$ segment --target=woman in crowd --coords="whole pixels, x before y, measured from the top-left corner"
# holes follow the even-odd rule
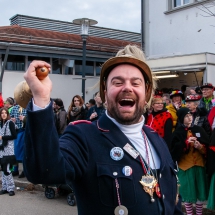
[[[10,120],[10,116],[7,108],[1,108],[0,111],[0,124],[1,122],[0,129],[0,143],[1,141],[0,148],[0,159],[2,175],[2,190],[0,191],[0,195],[4,194],[9,193],[9,196],[12,196],[16,194],[14,192],[15,186],[12,174],[10,170],[11,166],[16,163],[16,159],[14,153],[14,140],[17,136],[14,122]]]
[[[166,108],[164,108],[164,103],[162,97],[158,96],[152,99],[152,103],[151,104],[152,108],[152,112],[151,113],[148,117],[146,125],[150,126],[152,128],[156,131],[157,131],[160,136],[164,139],[167,144],[167,145],[170,150],[171,143],[171,139],[173,122],[171,114],[169,112],[168,113]]]
[[[200,102],[201,96],[199,95],[188,95],[185,100],[186,104],[185,105],[190,111],[190,112],[193,116],[193,124],[202,127],[208,135],[210,138],[211,134],[211,127],[210,125],[207,117],[208,113],[206,109],[202,107],[203,108],[199,108],[198,106]]]
[[[68,123],[78,120],[84,120],[86,119],[87,111],[87,110],[84,105],[84,102],[81,96],[77,95],[75,95],[72,99],[72,100],[67,112],[67,119]]]
[[[174,90],[170,95],[171,102],[172,103],[167,106],[166,107],[172,116],[173,120],[173,127],[172,131],[174,131],[177,125],[177,113],[176,115],[177,110],[181,108],[181,107],[185,107],[185,106],[182,101],[184,98],[184,96],[182,92],[178,90]]]
[[[193,208],[192,204],[195,203],[196,205],[196,214],[202,214],[203,205],[203,201],[207,200],[206,172],[205,167],[205,162],[206,150],[209,144],[209,138],[204,129],[198,126],[192,124],[193,117],[188,108],[184,107],[179,109],[177,113],[179,125],[176,129],[173,134],[172,143],[172,148],[171,152],[173,160],[178,163],[179,170],[178,175],[180,184],[180,188],[179,192],[185,204],[187,215],[193,215]]]

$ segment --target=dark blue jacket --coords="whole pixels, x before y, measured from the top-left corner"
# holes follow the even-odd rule
[[[58,136],[54,125],[52,108],[51,103],[47,109],[31,112],[32,104],[31,102],[28,107],[28,121],[26,127],[26,134],[24,162],[24,169],[28,180],[33,183],[52,184],[72,183],[75,193],[77,201],[79,215],[109,215],[114,214],[114,210],[118,205],[115,182],[115,178],[118,178],[119,186],[119,192],[121,204],[127,207],[129,215],[146,215],[150,214],[155,215],[161,215],[159,205],[163,205],[164,215],[183,214],[175,205],[176,193],[176,177],[174,169],[174,165],[166,145],[159,135],[147,127],[142,127],[160,157],[161,167],[158,173],[158,178],[161,189],[162,198],[159,200],[155,196],[155,202],[151,203],[149,195],[144,191],[142,186],[139,181],[141,180],[143,174],[143,170],[139,159],[134,159],[126,152],[120,161],[113,160],[110,156],[110,152],[113,147],[119,147],[123,148],[126,143],[130,143],[128,139],[110,119],[104,114],[98,121],[81,123],[74,125],[69,125],[66,129],[62,137],[58,141]],[[134,172],[129,176],[125,176],[122,172],[123,166],[130,166]],[[119,173],[115,176],[114,172]]]

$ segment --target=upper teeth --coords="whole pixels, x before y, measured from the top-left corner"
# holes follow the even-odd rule
[[[128,101],[133,101],[133,99],[123,99],[121,100]]]

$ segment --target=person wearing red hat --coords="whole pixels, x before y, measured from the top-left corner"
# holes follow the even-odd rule
[[[146,125],[150,126],[152,128],[156,131],[157,131],[160,136],[164,139],[169,149],[170,149],[171,145],[171,140],[170,136],[172,135],[172,129],[173,123],[172,116],[167,110],[164,106],[163,98],[161,97],[154,97],[152,100],[151,107],[152,105],[152,111],[149,115],[147,119]]]
[[[202,92],[202,100],[201,98],[199,106],[200,108],[204,107],[208,112],[209,113],[213,106],[212,101],[213,97],[214,98],[213,94],[214,90],[214,86],[210,83],[206,83],[204,84],[200,87]]]
[[[211,134],[211,129],[207,116],[207,111],[203,106],[202,108],[198,107],[198,106],[200,102],[201,96],[199,95],[188,95],[185,100],[186,103],[185,104],[186,107],[189,108],[190,112],[193,116],[193,124],[202,127],[208,135],[210,138]]]
[[[169,111],[172,116],[173,120],[173,127],[172,131],[174,131],[177,125],[177,113],[176,115],[177,110],[181,108],[181,107],[185,107],[185,106],[182,102],[182,101],[184,98],[184,97],[183,93],[179,90],[175,90],[173,91],[172,91],[170,95],[171,102],[172,103],[167,106],[166,107],[168,111]]]

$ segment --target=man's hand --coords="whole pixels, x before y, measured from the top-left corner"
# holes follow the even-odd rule
[[[40,80],[37,78],[35,69],[39,67],[43,67],[44,66],[48,68],[50,72],[50,64],[47,63],[43,61],[33,61],[29,66],[26,72],[25,71],[24,77],[26,81],[30,88],[33,95],[34,103],[38,106],[42,108],[44,108],[50,101],[50,96],[52,88],[52,83],[49,77],[48,76],[46,77],[42,80]]]

